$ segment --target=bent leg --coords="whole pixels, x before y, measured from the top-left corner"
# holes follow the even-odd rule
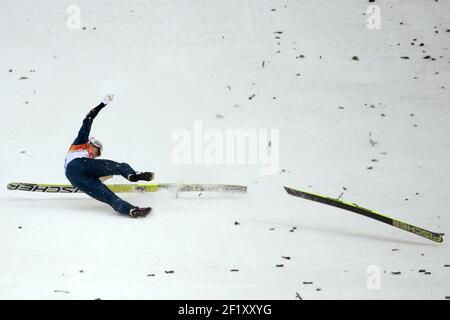
[[[119,163],[111,160],[101,159],[88,159],[85,166],[84,171],[88,176],[95,177],[99,177],[113,175],[120,175],[127,179],[130,174],[136,173],[134,169],[130,165],[126,163]]]
[[[88,195],[95,199],[108,204],[121,214],[128,214],[131,209],[136,207],[121,199],[115,194],[95,176],[90,175],[91,171],[97,167],[101,167],[95,163],[97,160],[82,158],[75,159],[66,167],[66,176],[71,183],[73,185],[77,187]],[[128,170],[132,169],[122,165],[118,170],[122,170],[122,172],[126,174]],[[102,173],[100,176],[106,175]],[[92,161],[85,161],[90,160]]]
[[[93,198],[100,201],[108,204],[116,211],[122,214],[128,215],[131,209],[136,208],[136,207],[125,201],[120,198],[114,193],[105,185],[97,178],[88,178],[82,183],[78,183],[77,187],[84,192]]]

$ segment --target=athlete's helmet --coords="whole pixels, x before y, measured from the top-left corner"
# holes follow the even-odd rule
[[[94,137],[90,137],[89,139],[89,143],[94,146],[98,148],[99,150],[99,155],[100,157],[103,151],[103,147],[100,141],[98,140]]]

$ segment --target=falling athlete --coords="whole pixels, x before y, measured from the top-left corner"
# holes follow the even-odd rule
[[[119,163],[111,160],[95,159],[103,154],[103,146],[96,138],[89,137],[93,120],[102,109],[113,100],[113,95],[107,95],[103,101],[89,112],[83,121],[83,125],[79,131],[78,135],[70,147],[65,159],[65,175],[72,184],[93,198],[110,205],[113,209],[121,214],[130,216],[134,218],[139,217],[144,217],[151,211],[151,207],[141,208],[134,206],[120,198],[107,187],[100,179],[107,178],[113,175],[120,175],[132,182],[136,182],[140,180],[151,181],[155,175],[151,172],[136,172],[128,163]]]

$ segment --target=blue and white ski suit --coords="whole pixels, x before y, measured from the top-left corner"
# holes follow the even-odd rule
[[[87,115],[83,121],[83,125],[79,131],[78,135],[70,147],[66,156],[65,163],[65,175],[72,184],[93,198],[110,205],[113,209],[122,214],[129,214],[130,210],[137,207],[121,199],[104,184],[98,178],[113,175],[121,175],[127,179],[130,174],[137,173],[126,163],[120,163],[110,160],[98,159],[94,159],[93,148],[89,142],[89,136],[94,118],[96,117],[100,110],[107,106],[101,102],[97,107],[93,108]]]

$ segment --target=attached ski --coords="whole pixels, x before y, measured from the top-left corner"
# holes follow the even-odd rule
[[[230,192],[247,193],[247,187],[239,185],[215,184],[188,184],[166,183],[162,183],[157,185],[159,189],[164,189],[172,191],[181,192]]]
[[[14,182],[8,184],[7,187],[8,190],[13,190],[34,192],[41,193],[84,193],[76,187],[69,184],[44,184],[28,183]],[[145,192],[153,192],[158,190],[158,184],[110,184],[106,186],[112,191],[118,193]]]
[[[321,203],[340,208],[346,210],[354,212],[390,225],[415,234],[425,238],[439,243],[443,242],[443,237],[441,234],[434,232],[397,220],[368,209],[361,207],[354,203],[345,202],[338,199],[328,197],[303,191],[293,189],[288,187],[284,187],[288,194]]]
[[[245,193],[247,190],[247,186],[219,184],[187,184],[165,183],[159,184],[107,184],[106,186],[112,191],[116,193],[150,192],[155,192],[159,190],[167,190],[179,192],[188,192],[193,191],[197,192],[201,191],[222,192],[236,192]],[[42,184],[30,183],[12,182],[7,185],[7,190],[27,191],[41,193],[83,193],[81,190],[74,186],[67,184]]]

